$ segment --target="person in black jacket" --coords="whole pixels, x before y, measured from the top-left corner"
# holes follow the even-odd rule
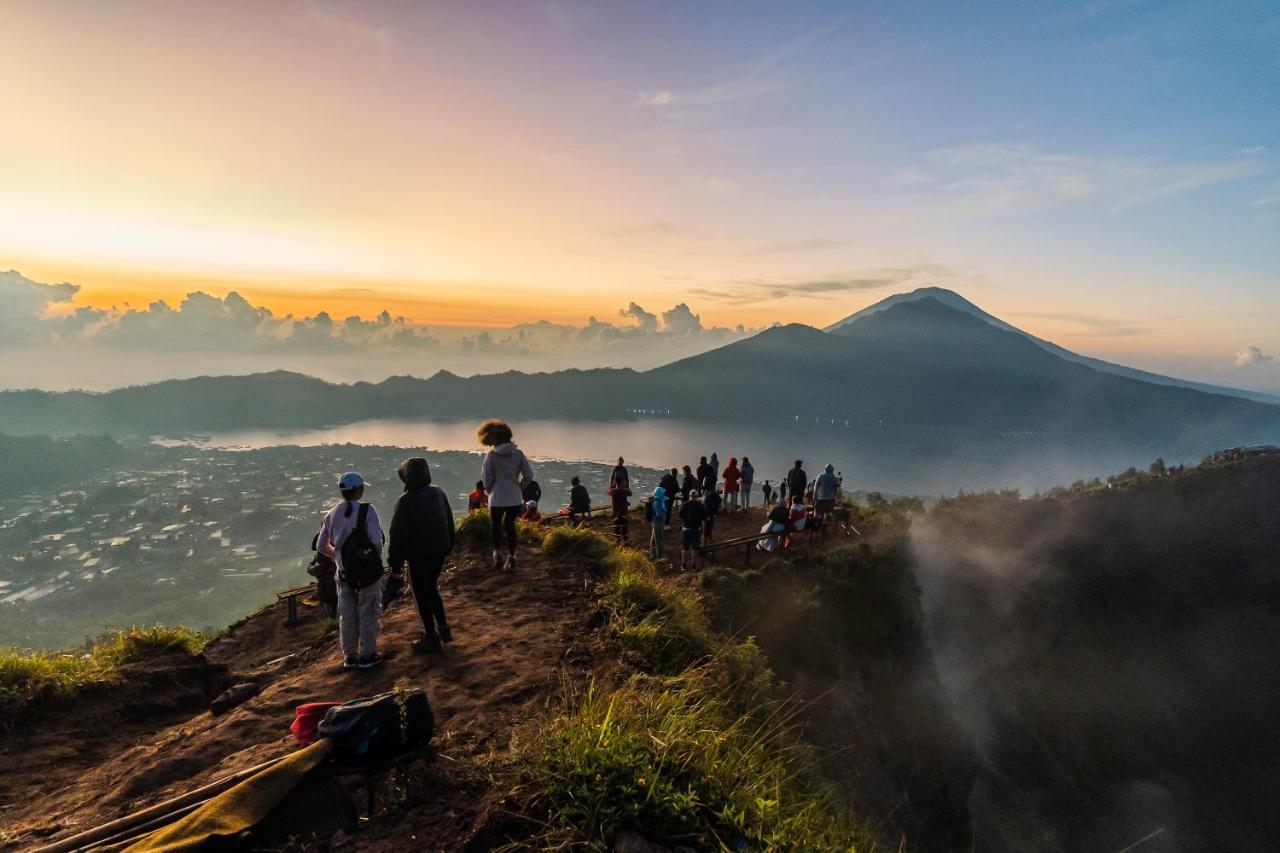
[[[453,638],[438,588],[438,579],[443,569],[445,558],[454,546],[455,532],[453,514],[447,497],[443,490],[432,484],[428,463],[423,457],[405,459],[399,467],[398,474],[404,485],[404,492],[397,501],[390,527],[388,562],[392,572],[400,574],[407,562],[411,586],[423,629],[422,637],[413,646],[416,653],[438,653],[442,651],[441,642],[452,642]]]
[[[570,523],[577,523],[580,515],[584,520],[588,520],[591,507],[591,502],[588,490],[581,483],[579,478],[575,476],[571,480],[571,488],[569,496],[569,507]]]
[[[787,474],[785,481],[786,487],[786,493],[793,497],[798,496],[803,500],[808,483],[808,479],[801,460],[796,460],[794,466]]]

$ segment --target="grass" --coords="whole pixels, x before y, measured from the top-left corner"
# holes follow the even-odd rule
[[[562,525],[550,529],[543,538],[543,550],[550,555],[571,558],[595,567],[601,565],[613,550],[612,541],[606,536],[590,528]]]
[[[472,548],[486,548],[491,546],[491,517],[488,508],[471,512],[456,521],[456,531],[460,542]],[[517,532],[520,543],[538,546],[542,546],[544,535],[543,528],[517,518]]]
[[[10,727],[30,717],[42,709],[70,697],[83,688],[112,681],[121,666],[157,655],[172,652],[194,655],[203,650],[205,638],[187,629],[156,626],[148,628],[135,627],[105,636],[84,649],[71,652],[22,652],[15,650],[0,651],[0,727]]]
[[[547,550],[556,553],[599,552],[598,540],[607,546],[597,561],[607,577],[602,589],[618,642],[633,671],[615,684],[595,682],[584,692],[570,698],[527,739],[517,739],[516,759],[532,789],[531,807],[539,826],[537,837],[520,841],[547,849],[609,850],[620,831],[632,829],[659,843],[709,849],[869,850],[872,837],[848,817],[818,773],[818,760],[798,735],[793,704],[778,699],[767,659],[751,638],[738,642],[715,635],[709,626],[700,588],[661,576],[643,551],[614,547],[597,533],[553,531],[547,538]]]

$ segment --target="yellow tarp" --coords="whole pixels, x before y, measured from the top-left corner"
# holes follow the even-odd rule
[[[127,853],[164,853],[229,848],[232,842],[264,820],[304,779],[328,754],[332,742],[322,739],[222,793],[181,819],[126,848]]]

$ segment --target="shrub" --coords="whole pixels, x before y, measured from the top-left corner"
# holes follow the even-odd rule
[[[70,652],[40,652],[26,653],[15,650],[0,651],[0,727],[11,727],[42,708],[66,699],[85,687],[111,681],[121,665],[168,652],[179,652],[195,656],[203,650],[205,640],[201,635],[184,628],[167,628],[157,626],[150,628],[131,628],[102,638],[85,650]]]
[[[611,540],[604,535],[589,528],[562,525],[550,529],[543,538],[543,550],[553,556],[571,557],[593,566],[600,566],[613,550]]]
[[[456,523],[456,531],[458,540],[465,545],[471,547],[478,547],[487,546],[490,542],[490,514],[488,509],[480,509],[459,518]]]
[[[607,850],[621,829],[638,829],[661,844],[687,844],[702,849],[856,849],[865,835],[842,816],[829,792],[815,783],[813,755],[794,738],[789,712],[778,707],[743,712],[728,700],[707,668],[699,668],[665,680],[636,676],[609,694],[593,687],[545,726],[529,746],[538,789],[537,804],[546,814],[542,845]]]

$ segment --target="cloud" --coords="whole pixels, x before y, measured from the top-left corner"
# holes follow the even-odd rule
[[[1079,328],[1070,334],[1079,337],[1116,338],[1139,336],[1150,333],[1151,328],[1129,320],[1082,313],[1064,312],[1060,313],[1040,312],[1018,312],[1013,316],[1074,324]]]
[[[966,210],[991,213],[1025,212],[1088,200],[1103,204],[1113,214],[1180,194],[1276,172],[1276,166],[1262,149],[1245,149],[1217,161],[1178,161],[1154,158],[1097,157],[1043,150],[1023,141],[964,145],[930,150],[923,155],[924,162],[899,174],[897,184],[908,188],[916,184],[923,191],[963,204]]]
[[[799,253],[825,250],[843,245],[841,241],[822,238],[787,240],[768,243],[743,251],[742,255],[751,256]]]
[[[1245,346],[1238,351],[1235,358],[1235,366],[1239,368],[1248,368],[1266,365],[1277,365],[1277,357],[1264,353],[1258,346]]]
[[[881,268],[854,275],[831,275],[813,278],[781,279],[760,278],[728,281],[719,286],[695,288],[688,290],[693,295],[721,302],[742,305],[797,297],[820,299],[843,293],[854,293],[892,288],[901,289],[919,286],[937,279],[950,277],[954,274],[947,268],[934,264],[922,264],[908,267]]]
[[[318,28],[347,37],[370,46],[384,59],[390,53],[394,40],[390,28],[374,26],[353,16],[348,8],[339,3],[319,2],[319,0],[310,0],[301,4],[303,21],[309,26]]]
[[[693,313],[686,303],[681,303],[662,313],[664,331],[669,333],[684,336],[696,334],[703,331],[700,316]]]
[[[648,332],[656,331],[658,327],[658,319],[657,315],[646,310],[633,301],[629,304],[627,308],[619,310],[619,316],[635,320],[641,330]]]

